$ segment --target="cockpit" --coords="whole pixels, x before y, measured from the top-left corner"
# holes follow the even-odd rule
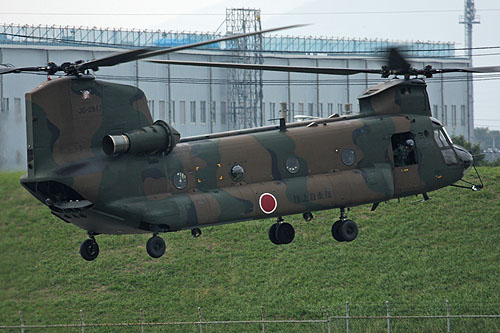
[[[460,146],[453,144],[452,140],[446,130],[438,120],[434,118],[431,118],[434,126],[433,133],[434,131],[434,139],[436,143],[440,150],[446,164],[451,166],[452,165],[456,165],[460,162],[463,164],[464,174],[469,170],[472,165],[473,159],[471,154],[464,148]]]

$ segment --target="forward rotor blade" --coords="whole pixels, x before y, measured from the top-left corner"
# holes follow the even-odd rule
[[[117,54],[94,60],[93,60],[77,65],[77,70],[82,71],[89,69],[96,69],[100,67],[114,66],[115,65],[128,62],[160,55],[178,51],[202,46],[236,39],[271,32],[288,29],[305,26],[304,24],[299,24],[295,25],[292,25],[246,33],[233,35],[206,41],[183,45],[155,51],[153,48],[146,48],[122,52]]]
[[[292,25],[274,28],[268,29],[252,32],[240,34],[232,35],[211,40],[207,41],[173,47],[167,49],[155,51],[139,56],[138,59],[142,59],[164,54],[170,53],[178,51],[216,43],[247,37],[256,35],[266,33],[283,30],[300,27],[307,26],[307,24],[295,24],[297,25]]]
[[[146,60],[149,62],[162,64],[194,66],[211,67],[233,68],[255,70],[262,70],[286,72],[310,73],[317,74],[340,75],[350,75],[362,73],[380,74],[383,72],[378,69],[360,69],[338,68],[313,67],[303,66],[289,66],[273,65],[251,64],[234,63],[214,62],[199,62],[187,61],[165,60]]]
[[[77,65],[77,70],[83,71],[89,69],[97,69],[100,67],[107,67],[136,60],[138,56],[152,51],[152,48],[143,48],[141,49],[131,50],[115,54],[105,57],[94,60],[88,61],[81,64]]]
[[[46,67],[9,67],[1,68],[0,66],[0,75],[12,73],[31,72],[33,72],[46,71]]]

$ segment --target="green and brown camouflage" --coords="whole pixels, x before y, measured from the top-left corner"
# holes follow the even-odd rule
[[[334,117],[287,125],[285,131],[275,126],[180,139],[176,130],[162,121],[153,123],[144,93],[138,88],[96,80],[89,76],[70,76],[47,81],[26,95],[28,172],[20,181],[33,195],[50,208],[53,214],[94,234],[153,233],[192,229],[199,227],[337,208],[349,207],[423,193],[447,186],[459,180],[472,162],[471,155],[453,146],[439,121],[431,117],[425,83],[420,80],[394,80],[372,87],[359,97],[361,114],[349,117]],[[394,146],[410,137],[415,143],[412,160],[406,165],[396,167],[394,161]],[[276,199],[273,211],[264,209],[259,199],[266,193],[272,194]]]

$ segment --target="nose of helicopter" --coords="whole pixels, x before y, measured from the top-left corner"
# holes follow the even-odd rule
[[[472,166],[473,160],[473,158],[471,154],[464,148],[458,145],[454,144],[454,147],[459,159],[461,162],[463,166],[464,174],[468,172]]]

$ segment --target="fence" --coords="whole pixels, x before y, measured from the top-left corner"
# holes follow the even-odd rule
[[[222,33],[149,30],[86,27],[0,24],[0,43],[5,44],[95,46],[127,48],[132,47],[148,47],[152,46],[169,47],[188,44],[223,37]],[[449,42],[409,41],[394,41],[379,39],[372,39],[304,36],[271,36],[265,35],[262,40],[262,51],[266,52],[289,53],[316,53],[333,55],[344,54],[357,54],[363,56],[378,56],[388,48],[395,46],[406,52],[408,56],[419,57],[455,57],[455,43]],[[198,47],[202,49],[224,49],[235,44],[220,43]]]
[[[266,319],[264,308],[260,309],[260,320],[204,320],[202,308],[198,307],[198,321],[146,322],[143,309],[139,310],[140,322],[112,323],[88,323],[85,319],[84,311],[80,309],[80,322],[71,324],[42,324],[30,325],[25,322],[22,311],[19,312],[20,325],[0,325],[0,331],[15,330],[23,333],[30,329],[53,329],[58,331],[62,329],[85,332],[105,331],[132,328],[136,331],[146,332],[158,328],[171,330],[175,327],[184,333],[188,327],[194,332],[211,332],[215,328],[225,332],[232,330],[243,331],[242,327],[246,327],[244,331],[264,332],[285,331],[316,331],[335,332],[344,331],[348,333],[352,331],[356,332],[365,330],[378,332],[411,331],[440,331],[444,332],[469,331],[496,332],[500,331],[500,314],[451,314],[449,300],[445,302],[446,313],[441,315],[391,315],[391,307],[389,301],[385,303],[385,315],[351,315],[349,302],[345,302],[345,315],[331,315],[325,307],[321,308],[324,315],[322,319],[306,319],[302,320],[286,319]],[[365,325],[354,326],[361,321],[365,322]],[[430,320],[435,321],[429,325],[423,323]],[[473,320],[482,320],[481,324]],[[406,324],[400,323],[407,320]],[[378,321],[377,325],[372,323]]]

